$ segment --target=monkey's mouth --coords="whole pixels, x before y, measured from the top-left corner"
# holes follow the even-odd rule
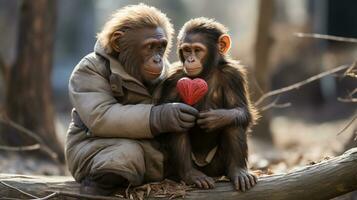
[[[186,68],[187,71],[195,71],[199,69],[200,69],[200,67],[196,67],[194,68]]]
[[[158,72],[144,69],[144,71],[148,74],[153,75],[157,75],[155,76],[160,75],[161,75],[161,72],[163,71],[156,71]]]
[[[194,74],[199,73],[201,69],[201,67],[196,67],[194,68],[185,68],[186,72],[192,74],[190,73]]]

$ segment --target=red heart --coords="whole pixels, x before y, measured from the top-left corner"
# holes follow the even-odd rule
[[[185,77],[178,80],[176,87],[180,96],[186,104],[190,105],[194,105],[196,103],[206,94],[208,90],[208,86],[205,80],[198,78],[192,79]]]

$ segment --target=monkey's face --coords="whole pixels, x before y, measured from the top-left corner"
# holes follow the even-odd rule
[[[182,43],[180,44],[179,49],[180,58],[183,63],[183,67],[186,74],[190,77],[195,77],[199,75],[200,75],[203,70],[205,61],[207,59],[208,51],[207,47],[206,46],[202,40],[203,36],[199,34],[188,34],[184,39]]]
[[[143,58],[141,67],[140,65],[142,78],[146,81],[151,81],[157,79],[161,74],[163,70],[164,65],[163,60],[167,44],[167,39],[164,32],[163,28],[157,28],[155,29],[149,29],[145,30],[145,35],[140,45],[140,54]]]
[[[138,79],[146,83],[151,83],[155,81],[161,74],[163,70],[164,64],[163,62],[168,41],[166,35],[164,31],[160,26],[156,28],[146,28],[133,30],[121,31],[116,31],[114,36],[118,35],[117,39],[113,42],[118,45],[115,49],[119,55],[119,61],[123,64],[125,69],[133,76]]]

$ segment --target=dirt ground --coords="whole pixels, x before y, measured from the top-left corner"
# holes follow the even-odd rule
[[[343,132],[338,135],[339,132],[349,123],[350,119],[347,119],[330,122],[320,123],[306,123],[305,121],[280,116],[278,117],[274,117],[271,122],[271,128],[274,135],[274,141],[276,145],[276,149],[273,149],[269,146],[253,139],[253,137],[250,138],[250,166],[255,169],[269,168],[274,173],[282,173],[297,167],[303,166],[326,159],[333,156],[340,155],[343,151],[344,144],[350,139],[356,124],[352,124]],[[274,163],[269,163],[267,159],[276,160]]]

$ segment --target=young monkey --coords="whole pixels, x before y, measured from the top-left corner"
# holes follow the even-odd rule
[[[187,132],[171,133],[162,135],[164,145],[168,153],[168,159],[169,169],[174,170],[174,175],[188,184],[194,184],[200,188],[208,189],[214,187],[214,181],[211,176],[227,175],[231,180],[236,190],[245,191],[257,184],[257,177],[247,171],[247,131],[257,118],[257,113],[249,98],[245,71],[238,62],[229,58],[227,53],[231,45],[231,39],[227,32],[227,28],[214,20],[205,18],[196,18],[185,23],[178,36],[178,50],[181,66],[175,68],[167,80],[163,84],[162,95],[158,103],[177,102],[182,101],[176,89],[176,82],[183,77],[198,78],[204,79],[208,85],[208,93],[194,106],[199,112],[196,125]],[[191,117],[183,114],[181,118]]]

